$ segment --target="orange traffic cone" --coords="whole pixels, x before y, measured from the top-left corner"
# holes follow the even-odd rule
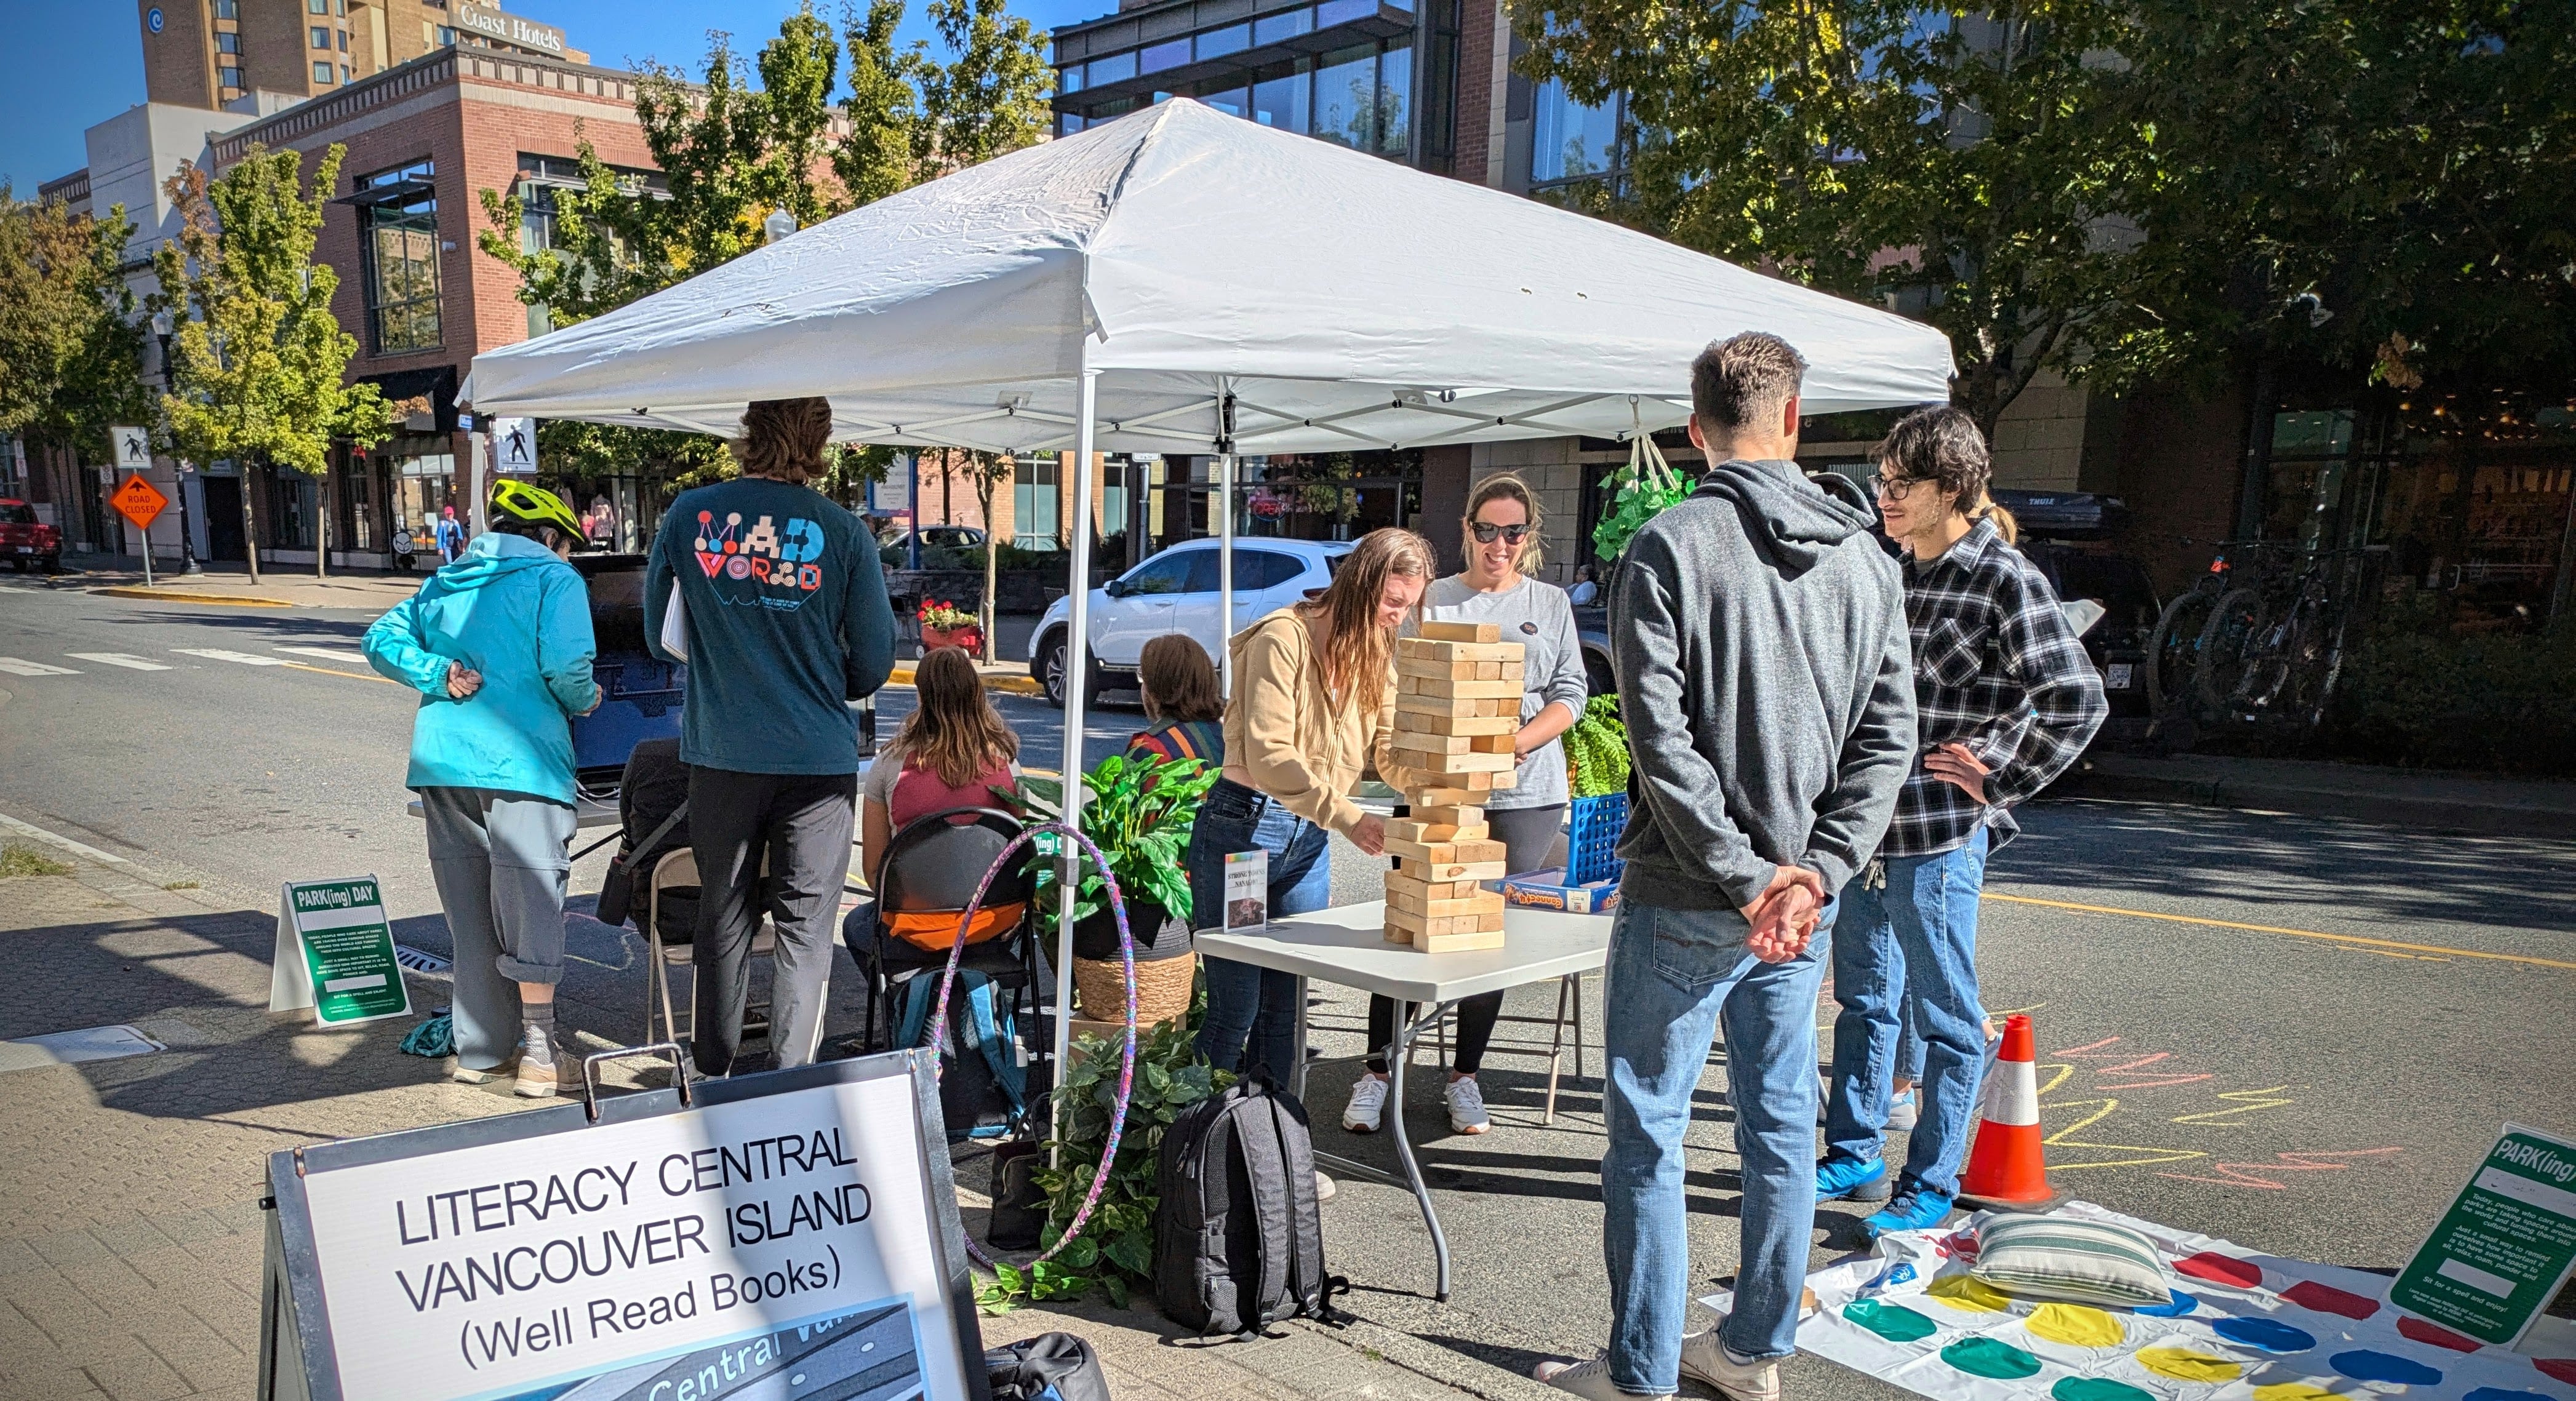
[[[2007,1019],[1997,1061],[1984,1087],[1979,1125],[1961,1185],[1959,1200],[1968,1205],[2042,1209],[2057,1200],[2047,1181],[2040,1124],[2032,1021],[2027,1015],[2016,1014]]]

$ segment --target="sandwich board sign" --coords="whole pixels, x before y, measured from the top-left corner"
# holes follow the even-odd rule
[[[2389,1290],[2389,1302],[2396,1308],[2488,1344],[2511,1348],[2520,1342],[2576,1270],[2576,1143],[2509,1123],[2480,1165]]]
[[[721,1397],[778,1401],[990,1401],[931,1052],[904,1051],[290,1149],[272,1155],[258,1396],[264,1401],[669,1401]]]
[[[412,1010],[376,879],[368,877],[283,884],[272,970],[271,1012],[314,1009],[319,1026],[345,1025],[408,1014]]]

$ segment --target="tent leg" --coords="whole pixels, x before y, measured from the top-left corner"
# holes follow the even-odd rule
[[[1217,498],[1212,507],[1220,513],[1220,594],[1218,664],[1221,694],[1231,695],[1231,651],[1229,640],[1233,633],[1234,579],[1234,537],[1232,507],[1236,457],[1229,451],[1220,455]]]
[[[1064,682],[1066,702],[1061,766],[1064,821],[1080,828],[1087,677],[1089,661],[1087,616],[1097,372],[1085,367],[1079,381],[1070,569],[1067,656]],[[1071,974],[1075,897],[1079,888],[1081,855],[1067,843],[1068,850],[1059,866],[1059,919],[1054,959],[1056,984],[1051,1084],[1061,1085],[1066,1075],[1073,993]],[[1048,1117],[1051,1138],[1060,1141],[1055,1096],[1050,1095]],[[1060,1167],[1060,1147],[1050,1152],[1050,1169]]]

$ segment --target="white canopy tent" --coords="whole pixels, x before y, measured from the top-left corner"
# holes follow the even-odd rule
[[[1809,360],[1803,403],[1815,414],[1946,401],[1953,360],[1943,335],[1919,323],[1770,278],[1617,226],[1218,113],[1184,98],[957,173],[848,213],[590,321],[477,356],[461,397],[478,412],[736,434],[749,400],[824,395],[844,440],[1020,453],[1075,451],[1073,501],[1090,502],[1095,452],[1217,454],[1225,537],[1219,617],[1231,620],[1231,492],[1235,454],[1413,447],[1670,428],[1688,417],[1688,365],[1708,342],[1748,329],[1779,333]],[[1080,799],[1089,531],[1074,529],[1064,762],[1070,803]],[[1058,1006],[1069,1004],[1069,919],[1058,943]]]

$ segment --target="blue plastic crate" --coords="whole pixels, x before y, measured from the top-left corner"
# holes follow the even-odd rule
[[[1615,854],[1615,848],[1628,820],[1628,796],[1622,792],[1575,799],[1570,803],[1569,860],[1568,882],[1578,884],[1621,877],[1625,865]]]

